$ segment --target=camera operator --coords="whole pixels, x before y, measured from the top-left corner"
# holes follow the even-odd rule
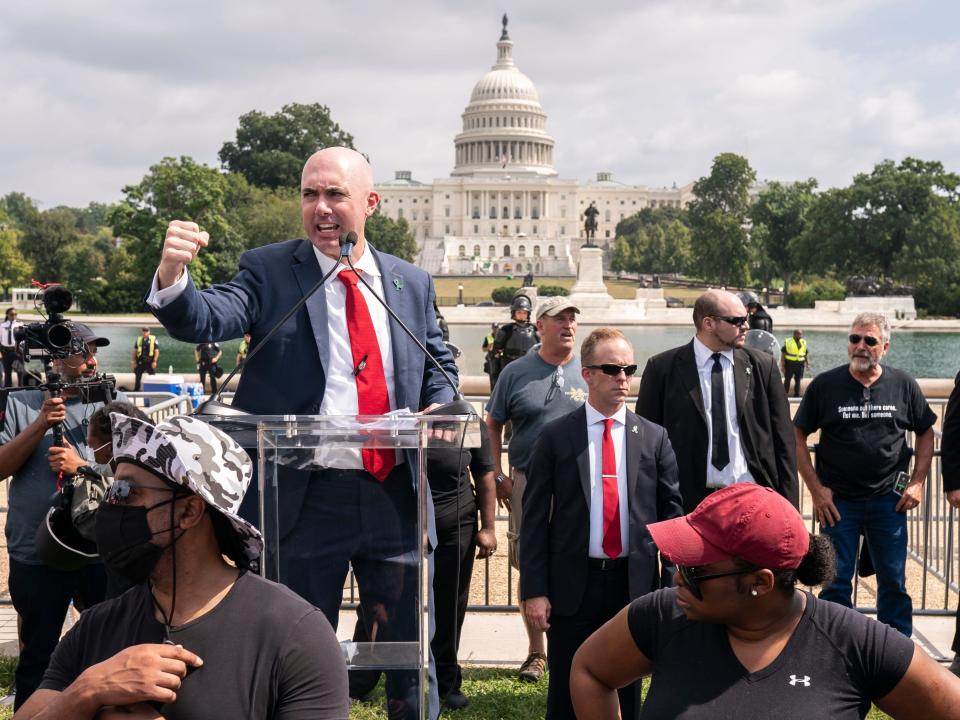
[[[80,611],[104,599],[105,575],[101,564],[91,564],[72,572],[57,571],[42,564],[36,554],[34,539],[37,528],[45,516],[58,485],[58,477],[50,469],[59,469],[65,476],[74,473],[79,466],[93,464],[93,451],[86,440],[89,417],[104,403],[89,402],[91,393],[76,387],[65,387],[60,397],[52,397],[38,388],[9,393],[0,439],[0,478],[11,476],[6,530],[9,558],[9,589],[12,601],[21,619],[20,636],[22,646],[15,675],[16,709],[26,701],[39,684],[61,632],[70,600]],[[67,386],[95,380],[97,371],[96,351],[109,343],[109,339],[97,336],[87,325],[69,322],[73,340],[85,350],[52,361],[52,370],[60,375],[60,382]],[[55,447],[53,427],[62,425],[65,447]]]

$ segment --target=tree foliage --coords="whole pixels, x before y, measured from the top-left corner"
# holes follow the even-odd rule
[[[184,156],[178,159],[168,157],[151,167],[139,184],[124,187],[124,199],[110,215],[115,235],[131,242],[133,254],[143,259],[138,268],[138,279],[142,292],[148,287],[158,262],[167,225],[174,219],[194,221],[211,235],[210,245],[191,263],[190,274],[199,287],[228,280],[236,271],[239,256],[245,244],[229,222],[226,209],[227,183],[226,176],[218,170],[195,162],[192,158]]]
[[[690,263],[690,233],[686,222],[687,216],[685,211],[677,208],[647,208],[619,222],[616,229],[616,238],[611,255],[611,269],[617,271],[658,274],[681,273],[686,271]]]
[[[403,218],[394,220],[380,213],[379,208],[366,222],[364,229],[364,236],[378,251],[388,253],[412,263],[418,252],[418,246],[413,236],[410,232],[408,222]]]
[[[696,273],[705,279],[725,285],[744,285],[750,279],[751,250],[746,225],[749,206],[749,190],[755,181],[756,175],[746,159],[733,153],[722,153],[714,159],[710,174],[699,179],[693,186],[695,198],[688,207],[691,229],[692,251],[692,265]]]
[[[923,265],[916,249],[924,248],[926,263],[951,260],[952,243],[944,235],[952,225],[951,217],[956,214],[960,181],[958,175],[946,172],[941,163],[907,158],[898,165],[889,159],[878,164],[870,174],[858,174],[849,187],[829,190],[820,196],[812,209],[807,230],[797,245],[815,271],[888,277],[909,281],[922,280],[918,273]],[[931,247],[930,238],[940,238],[940,244]]]
[[[251,185],[270,188],[299,187],[302,168],[306,159],[317,150],[332,146],[344,146],[353,148],[353,137],[339,126],[331,117],[329,108],[323,105],[293,103],[284,106],[280,112],[270,115],[254,110],[240,117],[235,141],[224,143],[218,155],[225,169],[244,175]]]
[[[811,178],[805,181],[788,184],[776,182],[769,183],[759,195],[749,211],[749,216],[752,222],[751,237],[753,246],[759,255],[759,269],[765,286],[770,287],[775,277],[784,278],[784,297],[789,296],[791,278],[796,267],[803,266],[803,258],[794,259],[793,254],[799,240],[806,230],[810,211],[816,200],[815,192],[817,181]]]

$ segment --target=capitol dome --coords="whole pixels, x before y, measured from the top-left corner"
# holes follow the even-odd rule
[[[469,103],[462,114],[463,124],[462,132],[455,137],[455,167],[452,175],[502,174],[517,174],[556,175],[553,165],[553,139],[545,130],[546,114],[541,106],[536,88],[531,80],[517,68],[512,57],[512,44],[507,31],[507,19],[504,15],[502,33],[497,45],[497,62],[474,86]]]

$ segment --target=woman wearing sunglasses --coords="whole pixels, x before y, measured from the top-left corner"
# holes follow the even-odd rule
[[[795,585],[817,585],[829,581],[835,565],[830,539],[809,534],[798,511],[772,490],[751,484],[737,484],[712,493],[687,516],[647,525],[660,553],[676,565],[675,586],[637,599],[593,635],[578,649],[571,673],[571,692],[579,720],[611,720],[617,717],[615,689],[646,675],[653,676],[639,718],[712,719],[750,717],[790,720],[865,718],[873,702],[895,718],[960,718],[960,682],[902,634],[851,609],[818,599]]]

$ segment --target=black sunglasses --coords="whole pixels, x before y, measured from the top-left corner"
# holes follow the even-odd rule
[[[600,364],[588,365],[587,368],[601,370],[604,374],[615,377],[619,375],[621,371],[628,377],[634,376],[639,366],[635,364],[627,365],[621,365],[609,363]]]
[[[703,598],[698,584],[706,580],[724,577],[748,574],[754,572],[755,568],[741,569],[719,573],[703,574],[705,575],[698,574],[699,568],[695,567],[683,566],[678,565],[677,569],[684,583],[697,600],[702,600]]]
[[[723,321],[731,325],[738,327],[748,322],[750,316],[727,316],[713,315],[712,317]]]
[[[857,345],[862,341],[869,347],[876,347],[880,342],[878,338],[868,335],[862,335],[853,333],[848,336],[849,344]]]

